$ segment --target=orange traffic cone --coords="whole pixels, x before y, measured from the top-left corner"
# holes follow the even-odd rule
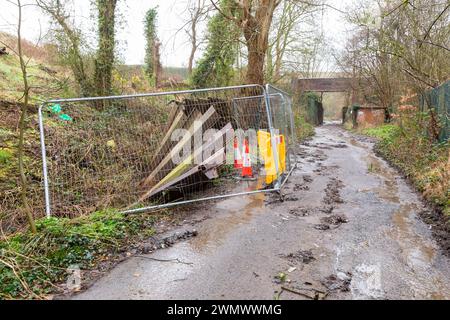
[[[242,173],[242,177],[245,178],[253,177],[253,174],[251,161],[249,148],[249,144],[248,139],[245,139],[244,146],[243,166]]]
[[[237,138],[235,138],[234,143],[234,168],[236,169],[240,169],[243,167],[242,162],[242,157],[241,153],[239,149],[238,142]]]

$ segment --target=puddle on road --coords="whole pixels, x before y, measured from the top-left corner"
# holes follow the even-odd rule
[[[351,145],[357,147],[365,149],[367,149],[367,146],[358,141],[354,138],[351,138],[348,140]]]
[[[437,248],[432,244],[415,232],[413,225],[414,213],[417,209],[416,204],[403,205],[393,214],[393,227],[389,234],[393,239],[397,241],[402,251],[402,254],[407,264],[411,269],[414,275],[414,279],[411,284],[414,291],[415,297],[419,298],[436,299],[447,299],[450,293],[445,288],[439,274],[434,274],[431,272],[433,263],[437,253]]]
[[[381,186],[371,189],[361,190],[361,192],[368,192],[373,191],[383,200],[388,201],[394,203],[400,203],[398,192],[398,185],[395,179],[395,172],[374,155],[369,153],[362,159],[366,160],[368,173],[379,176],[383,180],[383,184]],[[367,146],[363,144],[354,138],[348,140],[351,145],[362,148],[367,149]]]
[[[380,299],[384,296],[384,292],[382,288],[381,273],[381,267],[378,265],[371,265],[361,264],[356,267],[353,271],[353,276],[351,281],[350,288],[352,295],[353,299],[357,300],[376,299]]]
[[[400,201],[398,194],[398,185],[394,178],[394,174],[391,169],[386,166],[383,162],[373,155],[368,154],[365,159],[368,166],[368,172],[379,176],[384,179],[382,186],[373,189],[378,195],[382,199],[394,203],[399,203]]]
[[[393,221],[394,227],[391,233],[392,238],[398,241],[406,257],[408,265],[413,268],[429,268],[436,254],[436,249],[430,244],[426,243],[424,239],[414,232],[412,225],[412,221],[415,210],[417,210],[417,206],[413,204],[406,205],[402,205],[393,215]]]
[[[224,211],[223,215],[218,215],[213,219],[204,222],[201,226],[199,230],[198,236],[190,241],[190,245],[193,250],[197,252],[203,252],[208,248],[221,243],[228,233],[241,224],[248,223],[256,213],[262,212],[265,205],[265,193],[259,193],[250,196],[230,198],[219,202],[213,207],[218,211]],[[258,181],[249,183],[249,190],[254,190],[263,186],[263,178],[260,178]]]

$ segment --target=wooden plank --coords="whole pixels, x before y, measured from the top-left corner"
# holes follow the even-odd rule
[[[176,167],[176,165],[173,161],[169,161],[164,165],[156,175],[150,185],[144,185],[144,187],[148,187],[155,184],[159,180],[164,178],[165,175]],[[184,129],[185,127],[192,128],[195,121],[199,121],[202,116],[202,112],[196,110],[190,114],[187,119],[182,125],[179,129]],[[164,157],[171,153],[171,151],[178,142],[170,140],[167,146],[164,150],[164,154],[154,163],[155,166],[158,165],[163,158]],[[190,141],[183,145],[183,149],[187,144],[191,144],[191,141]]]
[[[174,120],[166,134],[159,146],[159,147],[155,153],[154,158],[153,156],[152,162],[153,164],[153,161],[157,161],[160,154],[163,149],[164,148],[171,137],[173,133],[183,119],[186,119],[186,114],[185,116],[184,111],[180,111]]]
[[[173,105],[173,106],[170,111],[167,121],[168,124],[172,123],[177,115],[179,111],[184,111],[184,109],[182,106],[181,109],[179,105],[176,101],[172,101],[170,102],[169,102],[168,106]]]
[[[187,172],[179,176],[175,179],[165,184],[160,186],[156,186],[146,194],[140,198],[139,202],[145,201],[147,199],[165,190],[179,182],[203,170],[207,173],[211,172],[215,168],[225,161],[225,149],[223,148],[218,151],[212,156],[206,160],[200,165],[193,168]]]
[[[165,152],[161,157],[157,158],[153,161],[154,167],[155,168],[152,172],[154,176],[151,181],[146,182],[144,179],[139,185],[144,188],[147,188],[155,184],[161,179],[169,172],[175,168],[175,164],[171,161],[167,161],[164,163],[162,163],[166,158],[171,156],[171,150],[177,145],[181,142],[171,141],[167,145],[167,150],[164,150]],[[199,111],[195,111],[187,117],[188,119],[184,122],[183,126],[189,126],[189,132],[192,132],[195,121],[200,121],[203,115]],[[186,143],[182,144],[183,149]],[[156,169],[159,172],[155,172]],[[179,128],[182,129],[183,127]]]
[[[191,139],[199,129],[201,129],[201,125],[200,128],[195,128],[195,120],[188,131],[190,133],[183,137],[176,145],[166,156],[158,165],[153,171],[144,181],[143,185],[146,186],[150,185],[154,180],[155,177],[164,166],[172,159],[172,155],[180,152],[187,143],[191,143]],[[199,122],[204,123],[215,113],[215,110],[212,106],[207,112],[198,119]]]
[[[214,137],[201,146],[203,147],[196,149],[193,154],[186,159],[165,177],[139,200],[141,202],[153,195],[155,190],[157,190],[163,185],[170,184],[174,180],[178,180],[179,177],[183,175],[186,170],[189,170],[189,168],[192,164],[196,158],[198,156],[205,150],[215,145],[218,140],[224,136],[226,137],[227,133],[233,129],[231,123],[228,123],[227,125],[214,135]],[[204,162],[208,162],[210,159]]]

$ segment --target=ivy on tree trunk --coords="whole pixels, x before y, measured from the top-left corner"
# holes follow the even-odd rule
[[[115,39],[115,15],[117,0],[96,0],[96,2],[98,13],[98,29],[99,43],[97,55],[95,62],[95,82],[98,96],[106,96],[111,94],[112,90],[112,73],[114,61]]]

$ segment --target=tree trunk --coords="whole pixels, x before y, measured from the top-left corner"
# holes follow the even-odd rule
[[[22,6],[20,0],[18,0],[17,3],[19,12],[17,33],[18,39],[18,51],[24,87],[24,100],[21,107],[21,114],[19,122],[19,132],[18,155],[18,165],[19,169],[21,190],[20,193],[21,199],[32,233],[37,233],[35,222],[32,211],[29,205],[27,195],[27,181],[25,173],[24,160],[24,136],[26,125],[27,112],[29,96],[29,90],[30,90],[27,77],[27,67],[23,57],[21,32],[22,18]]]
[[[192,46],[190,55],[188,63],[188,73],[190,77],[192,75],[193,65],[195,57],[195,54],[198,46],[197,43],[197,42],[196,21],[193,21],[191,30],[192,34],[192,37],[191,42]]]
[[[97,93],[100,96],[110,95],[112,91],[112,73],[114,61],[115,37],[115,12],[117,0],[97,0],[99,37],[99,43],[96,62],[95,60],[95,78]]]
[[[157,39],[154,44],[154,59],[153,57],[154,63],[153,61],[154,69],[154,74],[155,86],[157,89],[160,84],[162,73],[163,73],[161,61],[161,56],[160,52],[161,44]]]
[[[92,84],[85,71],[85,66],[80,47],[80,36],[76,28],[73,28],[68,22],[70,15],[66,14],[63,5],[58,1],[54,2],[50,1],[37,0],[37,6],[39,7],[52,17],[52,19],[55,20],[62,30],[64,35],[67,40],[62,40],[63,43],[69,47],[68,52],[68,63],[71,69],[75,79],[79,86],[82,96],[89,96],[93,95]]]
[[[249,84],[264,84],[264,74],[265,52],[258,51],[258,43],[255,41],[247,42],[248,54],[248,67],[246,77],[246,82]]]
[[[192,47],[191,52],[189,59],[188,66],[188,75],[191,76],[192,74],[193,69],[193,65],[196,49],[195,47]]]
[[[270,28],[272,23],[274,11],[280,2],[276,0],[260,0],[258,6],[252,9],[253,2],[249,0],[243,0],[239,6],[242,8],[242,18],[239,20],[242,25],[244,35],[248,51],[248,63],[246,81],[249,84],[264,84],[264,71],[265,59],[268,49]]]

